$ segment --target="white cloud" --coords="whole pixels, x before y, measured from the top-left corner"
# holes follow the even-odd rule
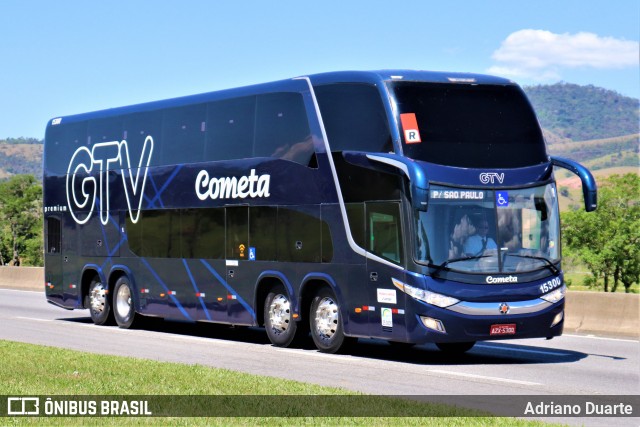
[[[610,37],[601,37],[596,34],[585,32],[574,34],[557,34],[543,30],[523,29],[509,35],[492,55],[497,64],[490,68],[489,73],[522,78],[529,78],[540,81],[556,79],[560,79],[562,69],[575,68],[616,69],[640,66],[640,44],[636,41],[623,40]]]

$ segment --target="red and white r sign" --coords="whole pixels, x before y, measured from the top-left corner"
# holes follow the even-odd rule
[[[421,139],[419,131],[416,117],[415,113],[404,113],[400,115],[403,132],[404,130],[405,142],[408,144],[421,143]]]

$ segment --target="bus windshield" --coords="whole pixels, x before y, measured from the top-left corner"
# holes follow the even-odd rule
[[[396,107],[403,145],[403,154],[413,159],[451,166],[477,168],[515,168],[548,162],[542,133],[534,112],[525,95],[520,88],[514,85],[484,85],[413,82],[390,82],[390,88]]]
[[[415,256],[416,262],[441,270],[445,269],[473,273],[499,273],[526,272],[547,268],[554,272],[560,259],[559,240],[559,218],[557,197],[555,185],[552,183],[532,188],[496,190],[457,188],[434,185],[430,186],[427,212],[416,211],[415,216],[417,234]]]

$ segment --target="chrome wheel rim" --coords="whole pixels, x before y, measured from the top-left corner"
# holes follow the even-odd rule
[[[269,306],[269,321],[272,329],[279,333],[284,333],[288,329],[291,320],[290,303],[288,299],[283,294],[279,294],[274,297]]]
[[[124,319],[129,315],[132,301],[131,296],[130,288],[125,284],[119,287],[116,297],[116,310],[119,316]]]
[[[96,313],[101,313],[104,311],[106,302],[106,290],[102,283],[98,283],[92,288],[90,296],[90,300],[91,310]]]
[[[317,306],[315,317],[315,327],[318,335],[327,339],[331,339],[337,331],[339,316],[338,306],[330,297],[324,297]]]

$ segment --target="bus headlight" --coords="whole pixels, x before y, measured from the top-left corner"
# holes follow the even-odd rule
[[[541,296],[540,298],[544,300],[552,303],[556,303],[560,301],[565,297],[566,291],[566,287],[564,284],[563,286],[546,294]]]
[[[447,296],[417,288],[406,284],[392,277],[392,281],[395,287],[399,289],[415,299],[423,301],[429,304],[444,308],[455,304],[459,302],[457,299]]]

